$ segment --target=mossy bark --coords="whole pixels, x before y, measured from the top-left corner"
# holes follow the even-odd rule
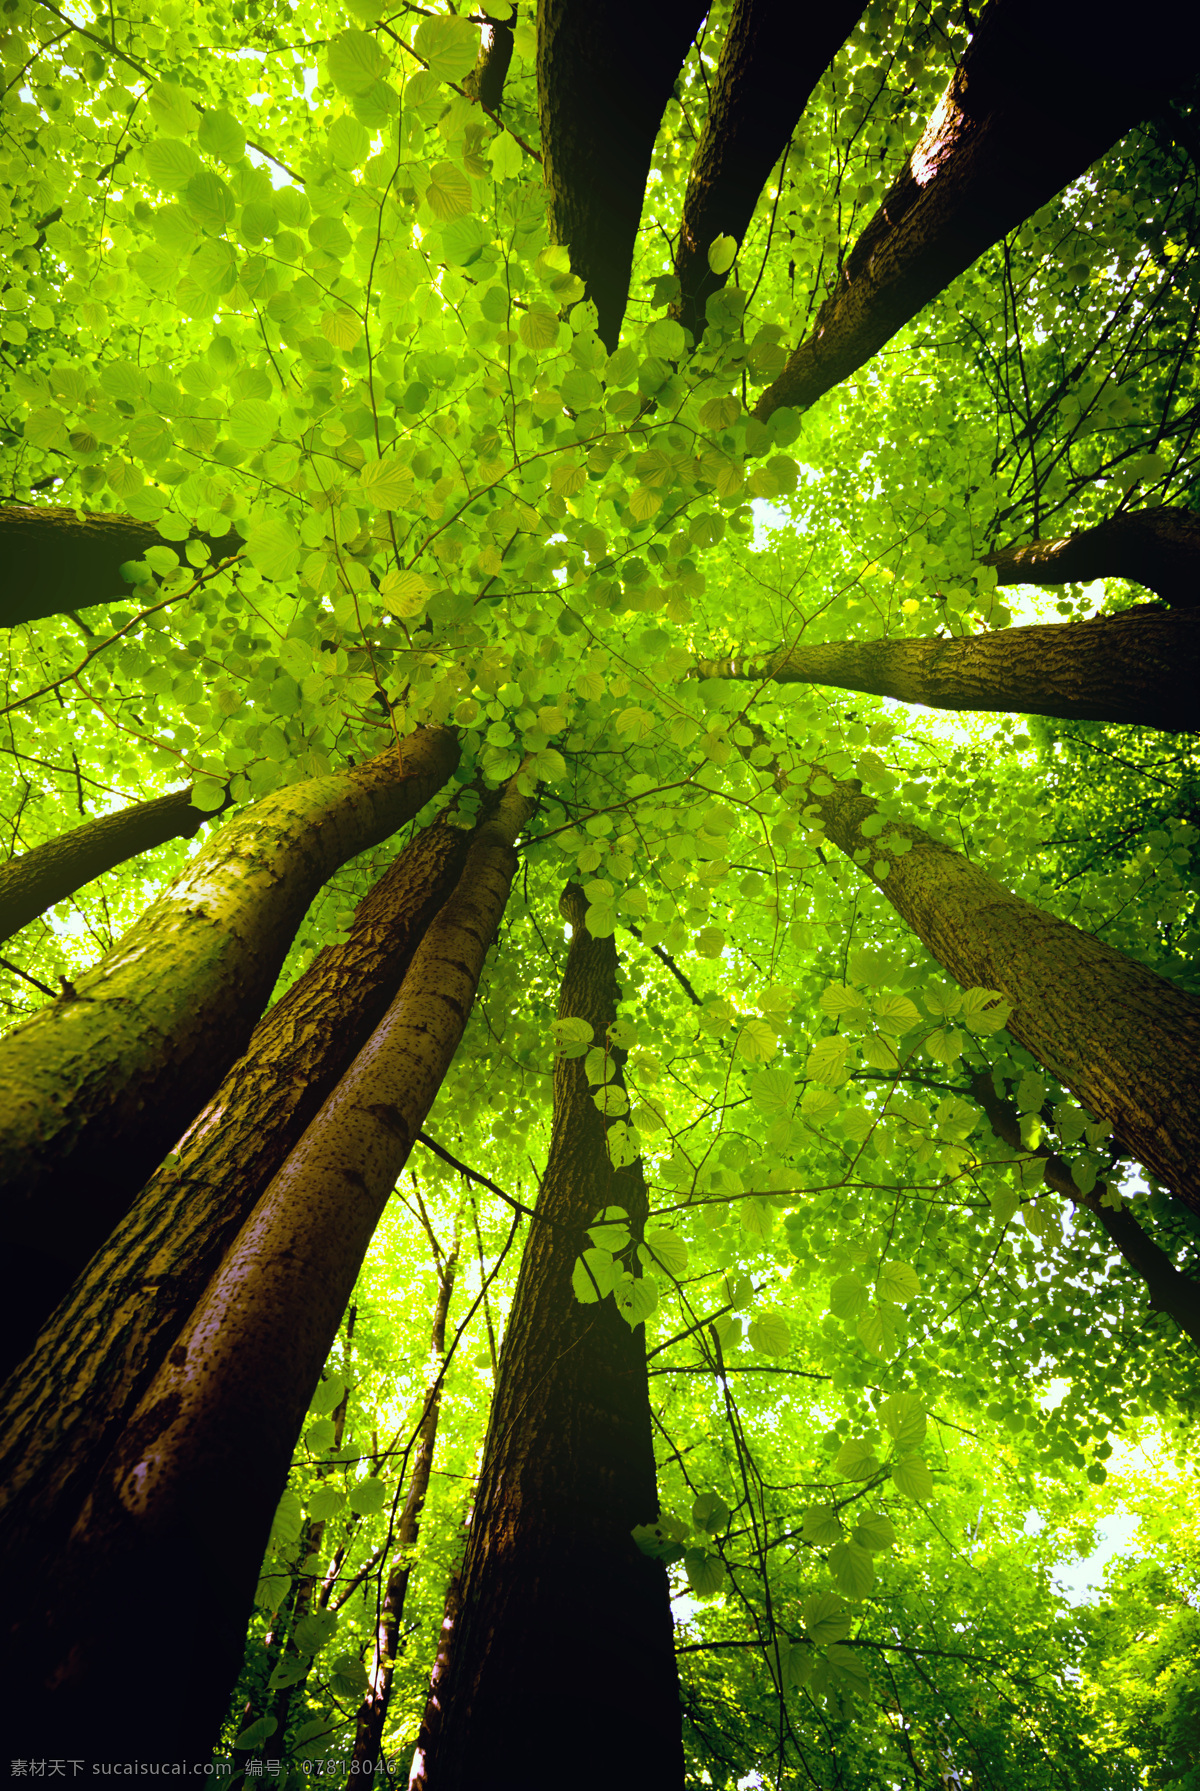
[[[611,1299],[581,1305],[572,1290],[572,1270],[597,1212],[613,1204],[626,1209],[636,1237],[646,1219],[647,1195],[639,1163],[615,1170],[608,1159],[604,1122],[578,1058],[555,1066],[553,1130],[549,1158],[506,1329],[466,1557],[455,1591],[456,1609],[419,1739],[410,1784],[428,1791],[508,1791],[563,1772],[575,1791],[606,1791],[616,1783],[635,1791],[668,1791],[684,1782],[679,1698],[666,1570],[640,1553],[630,1535],[634,1526],[656,1521],[658,1507],[643,1327],[630,1328]],[[616,953],[611,939],[592,939],[585,929],[583,892],[571,888],[563,905],[573,928],[558,1014],[588,1019],[599,1043],[616,1012]]]
[[[426,932],[393,1004],[259,1201],[97,1478],[70,1537],[10,1626],[5,1671],[29,1736],[54,1735],[58,1747],[100,1754],[123,1747],[202,1758],[214,1743],[238,1674],[262,1555],[302,1423],[374,1229],[466,1027],[486,953],[502,916],[517,861],[511,842],[529,813],[530,801],[511,790],[475,837],[457,887]],[[189,1585],[189,1622],[172,1630],[172,1696],[160,1701],[127,1699],[128,1666],[162,1617],[164,1599],[183,1574]]]
[[[0,1042],[4,1112],[0,1124],[0,1182],[7,1241],[20,1258],[14,1293],[5,1313],[3,1372],[24,1356],[40,1326],[153,1171],[212,1095],[231,1063],[244,1051],[303,914],[320,887],[340,865],[390,836],[436,792],[457,763],[458,745],[450,730],[430,729],[360,766],[290,786],[257,803],[218,832],[96,967],[77,978],[71,995],[50,1004]]]
[[[31,1352],[5,1383],[0,1399],[0,1572],[11,1586],[25,1561],[62,1544],[113,1442],[181,1333],[231,1242],[392,1001],[426,930],[460,876],[472,835],[440,820],[417,836],[360,904],[345,942],[325,949],[258,1024],[247,1049],[165,1164],[161,1165],[47,1321]]]
[[[1077,623],[1018,627],[964,637],[835,642],[796,646],[771,656],[698,661],[697,675],[754,682],[807,683],[849,689],[946,710],[1018,713],[1139,724],[1173,732],[1200,730],[1200,615],[1145,605],[1114,615]]]

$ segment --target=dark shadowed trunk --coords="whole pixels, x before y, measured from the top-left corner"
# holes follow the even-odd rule
[[[1148,1236],[1131,1212],[1123,1204],[1115,1207],[1104,1205],[1105,1186],[1098,1185],[1085,1195],[1077,1188],[1066,1160],[1043,1145],[1030,1149],[1022,1139],[1019,1113],[1014,1103],[997,1095],[991,1071],[983,1071],[972,1079],[972,1094],[984,1111],[994,1134],[1014,1150],[1043,1160],[1043,1183],[1074,1204],[1090,1212],[1137,1277],[1144,1283],[1151,1305],[1169,1316],[1186,1336],[1200,1345],[1200,1284],[1177,1271],[1169,1256]]]
[[[1006,1029],[1098,1118],[1109,1119],[1122,1145],[1196,1212],[1200,1204],[1200,1000],[1095,937],[1051,915],[1007,890],[963,855],[905,822],[886,822],[858,782],[840,782],[818,765],[793,770],[790,781],[807,783],[805,813],[819,819],[829,837],[872,880],[945,969],[963,986],[996,989],[1013,1007]]]
[[[1196,71],[1194,17],[1182,0],[1152,0],[1133,31],[1098,29],[1095,8],[1084,0],[991,0],[947,90],[905,166],[847,257],[808,337],[795,349],[784,371],[761,396],[755,413],[763,419],[784,404],[802,410],[861,366],[985,251],[1073,180]]]
[[[177,1339],[239,1229],[387,1009],[431,920],[454,890],[472,835],[440,820],[417,836],[360,904],[345,942],[325,948],[257,1026],[248,1048],[167,1162],[162,1164],[49,1319],[29,1357],[13,1373],[0,1396],[0,1561],[5,1578],[30,1551],[53,1549],[63,1541],[112,1444]]]
[[[1005,712],[1139,724],[1173,732],[1200,729],[1200,616],[1144,604],[1117,615],[1082,622],[1012,628],[963,637],[838,642],[796,646],[765,657],[697,662],[698,676],[834,686],[942,709]]]
[[[571,265],[599,312],[598,334],[611,352],[617,347],[627,297],[633,253],[654,144],[664,110],[685,57],[707,9],[704,0],[658,0],[651,7],[634,0],[542,0],[538,8],[538,83],[543,162],[551,229],[556,242],[570,246]]]
[[[1114,577],[1142,584],[1173,606],[1200,606],[1200,513],[1178,506],[1161,506],[1117,515],[1089,529],[1056,539],[1041,540],[985,555],[982,563],[995,567],[999,586],[1023,584],[1049,586]]]
[[[705,331],[705,302],[728,278],[709,269],[708,250],[715,237],[726,235],[741,243],[771,171],[781,157],[817,83],[863,10],[862,0],[839,0],[801,15],[792,0],[735,0],[713,87],[708,115],[690,170],[675,261],[682,292],[673,312],[698,342]]]
[[[0,1371],[7,1373],[24,1356],[45,1319],[248,1043],[304,912],[326,879],[345,862],[388,837],[415,814],[448,778],[459,756],[452,731],[431,728],[359,767],[287,787],[239,814],[213,837],[99,964],[76,979],[74,989],[13,1030],[0,1044],[0,1077],[7,1097],[0,1121],[0,1177],[15,1296],[6,1302]]]
[[[0,867],[0,944],[47,910],[115,866],[174,838],[190,838],[215,814],[191,807],[191,786],[104,815],[13,858]]]
[[[458,1608],[418,1743],[410,1784],[431,1791],[523,1791],[537,1775],[533,1761],[556,1762],[573,1791],[670,1791],[683,1781],[679,1698],[665,1570],[639,1552],[631,1537],[633,1526],[655,1522],[658,1510],[643,1327],[629,1327],[611,1297],[588,1305],[575,1300],[571,1276],[589,1226],[607,1206],[624,1207],[636,1237],[646,1217],[647,1195],[639,1163],[614,1170],[607,1155],[606,1128],[579,1058],[555,1066],[553,1131],[549,1159],[506,1330],[467,1552],[456,1590]],[[573,930],[558,1015],[586,1018],[601,1046],[617,1009],[617,956],[611,939],[593,940],[585,930],[583,893],[571,886],[563,900]]]
[[[127,515],[105,512],[88,513],[54,505],[0,505],[0,626],[9,626],[102,603],[132,601],[119,567],[130,560],[140,560],[149,547],[164,544],[155,526]],[[206,541],[215,560],[240,550],[241,539],[232,533],[224,537],[198,537]]]
[[[504,87],[514,49],[513,28],[517,21],[518,7],[514,4],[507,20],[491,19],[481,27],[481,45],[478,61],[464,81],[464,90],[487,111],[495,114],[502,105]]]
[[[29,1738],[52,1735],[63,1752],[205,1755],[215,1741],[239,1672],[262,1556],[304,1418],[375,1227],[463,1034],[485,957],[503,913],[516,862],[512,841],[528,815],[530,802],[510,787],[494,816],[479,828],[457,887],[424,934],[398,995],[247,1221],[93,1485],[65,1549],[26,1574],[22,1598],[9,1604],[4,1675]],[[161,1622],[165,1598],[182,1573],[190,1586],[189,1621],[172,1628],[172,1696],[131,1702],[127,1695],[128,1662]]]

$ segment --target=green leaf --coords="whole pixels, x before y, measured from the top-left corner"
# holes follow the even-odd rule
[[[805,1067],[805,1074],[810,1081],[831,1086],[837,1086],[846,1079],[849,1042],[843,1035],[837,1034],[820,1039],[808,1055]]]
[[[651,1315],[657,1306],[658,1294],[657,1283],[649,1276],[636,1277],[625,1275],[618,1278],[614,1287],[614,1297],[618,1310],[632,1329]]]
[[[472,198],[470,179],[454,163],[440,162],[434,167],[425,196],[430,209],[439,220],[446,221],[462,216],[471,210]]]
[[[307,1615],[296,1624],[293,1638],[296,1646],[303,1653],[314,1655],[333,1638],[338,1626],[338,1618],[335,1613],[325,1609]]]
[[[892,1520],[885,1514],[877,1512],[862,1512],[856,1522],[853,1532],[853,1538],[862,1548],[877,1552],[895,1545],[896,1535]]]
[[[532,306],[522,315],[518,333],[523,344],[535,353],[543,353],[554,347],[558,340],[560,325],[556,314],[541,306]]]
[[[779,1312],[766,1311],[757,1315],[750,1322],[747,1334],[747,1341],[752,1349],[770,1356],[780,1357],[788,1354],[791,1347],[791,1336],[787,1322]]]
[[[229,112],[221,107],[205,112],[200,121],[198,132],[198,140],[202,148],[216,159],[231,166],[241,160],[245,152],[245,136],[240,124]]]
[[[871,1688],[870,1676],[859,1650],[846,1646],[833,1646],[828,1649],[827,1657],[835,1685],[846,1696],[867,1696]]]
[[[751,1079],[749,1085],[750,1098],[757,1109],[769,1118],[790,1114],[794,1108],[796,1097],[795,1079],[791,1071],[782,1067],[770,1067],[762,1070]]]
[[[645,1243],[653,1258],[666,1274],[674,1278],[680,1278],[686,1271],[688,1260],[688,1246],[675,1230],[657,1229],[646,1233]]]
[[[810,1596],[801,1607],[805,1628],[812,1642],[822,1646],[841,1641],[849,1634],[851,1619],[845,1608],[843,1599],[833,1592],[823,1591]]]
[[[764,1020],[752,1018],[745,1021],[738,1034],[736,1045],[737,1053],[749,1062],[754,1063],[764,1062],[773,1057],[778,1049],[778,1038],[774,1029]]]
[[[610,1252],[593,1248],[585,1251],[576,1260],[572,1275],[572,1287],[576,1300],[584,1304],[595,1304],[613,1290],[617,1270]]]
[[[732,267],[738,251],[738,243],[736,238],[730,235],[719,235],[710,242],[707,254],[708,266],[713,273],[719,276],[726,274]]]
[[[684,1564],[690,1589],[694,1596],[701,1598],[712,1596],[722,1589],[726,1575],[724,1564],[718,1556],[697,1548],[688,1548],[684,1555]]]
[[[296,529],[285,516],[266,514],[251,527],[245,548],[251,562],[267,579],[286,580],[298,570],[301,557],[301,542]]]
[[[143,146],[142,155],[150,181],[163,191],[183,193],[200,170],[199,160],[189,145],[175,138],[151,140]]]
[[[192,787],[191,806],[205,812],[212,812],[221,808],[226,800],[227,785],[218,778],[202,777],[196,779]]]
[[[699,1495],[694,1503],[692,1513],[693,1524],[699,1529],[709,1534],[715,1534],[727,1528],[731,1515],[730,1507],[721,1496],[713,1491]]]
[[[199,112],[180,86],[168,81],[159,81],[151,89],[147,97],[149,110],[159,130],[168,138],[183,138],[196,131],[199,121]]]
[[[880,1464],[871,1445],[863,1441],[851,1439],[842,1445],[835,1459],[835,1471],[847,1479],[862,1480],[870,1478],[878,1469]]]
[[[631,1533],[636,1545],[642,1553],[653,1559],[668,1562],[682,1560],[685,1551],[683,1545],[687,1535],[686,1528],[671,1517],[662,1517],[655,1524],[636,1526]]]
[[[374,37],[362,31],[349,30],[332,39],[327,52],[330,78],[339,91],[350,96],[364,93],[378,80],[382,79],[388,71],[388,64]]]
[[[368,1515],[382,1510],[387,1502],[387,1490],[383,1482],[377,1477],[371,1476],[358,1481],[350,1490],[348,1497],[348,1503],[351,1510],[361,1515]]]
[[[882,1265],[877,1278],[876,1289],[879,1298],[895,1303],[902,1304],[916,1297],[920,1292],[920,1283],[912,1265],[900,1262],[887,1262]]]
[[[876,1574],[873,1559],[867,1549],[853,1541],[844,1541],[833,1547],[829,1555],[829,1565],[839,1589],[848,1596],[857,1600],[865,1597],[875,1583]]]
[[[345,1496],[338,1487],[331,1485],[323,1485],[315,1490],[309,1500],[309,1515],[314,1521],[325,1522],[337,1517],[345,1507]]]
[[[409,571],[390,571],[380,581],[379,592],[380,600],[394,615],[407,619],[423,612],[430,589],[429,583],[422,575]]]
[[[259,399],[243,399],[232,407],[228,421],[229,434],[236,440],[253,449],[261,449],[271,441],[279,426],[279,415],[273,408]]]
[[[427,63],[431,74],[440,82],[457,82],[470,72],[477,60],[480,48],[479,28],[463,18],[436,16],[423,18],[414,38],[414,49]]]
[[[892,1464],[892,1479],[898,1490],[905,1496],[921,1503],[927,1503],[933,1496],[933,1482],[931,1472],[923,1457],[914,1454],[902,1457]]]
[[[273,1716],[264,1716],[253,1722],[236,1736],[234,1744],[237,1748],[254,1749],[274,1734],[277,1727],[277,1719]]]
[[[828,1547],[841,1541],[843,1533],[841,1523],[834,1508],[829,1505],[817,1505],[809,1508],[802,1514],[802,1539],[819,1547]]]
[[[907,1393],[896,1393],[889,1396],[879,1408],[880,1419],[900,1452],[907,1453],[918,1448],[924,1440],[926,1432],[926,1416],[923,1404],[917,1396]]]
[[[851,1271],[838,1277],[830,1288],[830,1309],[835,1317],[850,1322],[861,1316],[867,1309],[870,1302],[869,1288],[858,1273]]]

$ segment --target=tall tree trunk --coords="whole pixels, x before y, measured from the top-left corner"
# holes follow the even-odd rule
[[[1200,730],[1200,615],[1147,605],[1083,622],[1011,628],[964,637],[839,642],[796,646],[765,657],[698,661],[697,676],[834,686],[942,709],[1009,712],[1138,724],[1169,731]]]
[[[113,867],[174,838],[191,838],[213,813],[191,807],[192,785],[183,789],[104,815],[13,858],[0,867],[0,944],[46,911]]]
[[[606,1127],[586,1078],[582,1058],[555,1064],[553,1131],[549,1159],[506,1330],[455,1619],[441,1679],[427,1709],[409,1782],[430,1791],[508,1791],[565,1771],[574,1790],[669,1791],[684,1780],[679,1697],[666,1571],[640,1553],[630,1535],[634,1526],[656,1521],[658,1508],[643,1327],[630,1328],[610,1297],[597,1304],[579,1304],[572,1289],[573,1266],[601,1209],[624,1207],[639,1237],[648,1201],[639,1163],[614,1170],[607,1153]],[[558,1015],[586,1018],[599,1045],[616,1013],[616,952],[611,939],[593,940],[585,929],[583,892],[570,885],[562,903],[573,930]]]
[[[1172,605],[1193,607],[1200,604],[1200,512],[1177,506],[1160,506],[1113,516],[1093,527],[1059,539],[1037,541],[985,555],[982,563],[996,568],[998,585],[1031,584],[1041,586],[1119,577],[1144,585]]]
[[[1091,1213],[1137,1277],[1145,1284],[1151,1306],[1167,1314],[1185,1335],[1200,1346],[1200,1284],[1180,1273],[1166,1253],[1148,1236],[1131,1212],[1121,1205],[1114,1208],[1104,1204],[1105,1187],[1100,1184],[1085,1195],[1076,1186],[1068,1162],[1043,1145],[1030,1150],[1022,1139],[1019,1115],[1015,1104],[997,1095],[991,1071],[983,1071],[972,1079],[972,1091],[996,1136],[1013,1149],[1043,1159],[1043,1183],[1058,1194]]]
[[[990,0],[953,79],[906,164],[847,258],[808,335],[754,408],[762,419],[783,405],[803,410],[862,365],[985,251],[1087,169],[1129,129],[1193,76],[1196,67],[1192,10],[1180,0],[1153,0],[1133,31],[1097,30],[1094,8],[1084,0]]]
[[[861,868],[949,973],[964,986],[997,989],[1013,1007],[1006,1029],[1096,1116],[1110,1120],[1124,1149],[1157,1175],[1195,1212],[1200,1208],[1200,1000],[1110,946],[1013,894],[958,852],[904,821],[883,821],[877,804],[856,781],[840,781],[817,765],[793,770],[789,781],[806,783],[806,813],[820,820],[828,837]]]
[[[480,828],[455,891],[427,930],[396,998],[247,1221],[100,1473],[68,1542],[9,1623],[6,1672],[29,1735],[53,1735],[62,1749],[164,1751],[201,1758],[216,1738],[239,1668],[262,1555],[303,1420],[373,1232],[464,1031],[486,953],[502,916],[517,861],[511,844],[532,805],[510,785],[495,815]],[[172,1699],[130,1707],[127,1665],[161,1621],[164,1595],[185,1571],[191,1588],[191,1622],[172,1631]]]
[[[426,1396],[406,1497],[395,1535],[396,1553],[390,1567],[376,1626],[376,1643],[368,1690],[359,1709],[353,1761],[359,1772],[379,1764],[405,1605],[423,1506],[428,1490],[435,1450],[442,1396],[447,1316],[456,1278],[460,1243],[457,1230],[451,1251],[438,1266],[438,1290],[431,1330],[432,1380]]]
[[[112,1444],[175,1343],[238,1231],[386,1011],[428,926],[451,893],[462,871],[472,835],[441,819],[416,837],[360,904],[345,942],[327,947],[258,1025],[247,1049],[167,1162],[162,1164],[48,1321],[30,1355],[11,1376],[0,1397],[0,1575],[13,1585],[25,1562],[62,1544]]]
[[[656,134],[682,64],[707,9],[705,0],[659,0],[651,7],[632,0],[539,0],[537,69],[543,164],[551,229],[556,241],[569,246],[572,268],[598,309],[598,333],[610,351],[616,349],[627,299],[633,253]]]
[[[341,864],[388,837],[416,813],[452,773],[459,752],[451,731],[431,728],[361,766],[287,787],[264,799],[218,832],[98,965],[78,978],[73,990],[43,1009],[0,1042],[0,1079],[7,1097],[0,1125],[0,1181],[15,1296],[5,1305],[0,1373],[25,1355],[43,1322],[158,1164],[195,1117],[246,1044],[278,974],[298,923],[320,887]]]
[[[734,0],[706,120],[690,169],[674,266],[682,291],[673,312],[698,342],[704,333],[706,298],[722,287],[728,275],[711,271],[707,250],[718,235],[732,236],[740,245],[773,167],[779,160],[817,84],[864,9],[862,0],[839,0],[801,16],[792,0]]]
[[[0,626],[9,626],[102,603],[128,602],[131,596],[120,573],[122,564],[141,559],[149,547],[163,543],[155,526],[127,515],[104,512],[88,513],[64,506],[4,504],[0,506],[0,566],[4,567],[0,590]],[[242,545],[236,534],[221,537],[202,536],[216,560],[237,552]]]

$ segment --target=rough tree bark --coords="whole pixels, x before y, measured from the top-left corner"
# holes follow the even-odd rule
[[[426,1397],[410,1473],[409,1487],[395,1533],[396,1552],[390,1566],[377,1620],[375,1649],[368,1690],[359,1709],[353,1758],[355,1770],[368,1769],[379,1764],[406,1599],[423,1508],[428,1489],[436,1444],[442,1397],[446,1323],[458,1267],[459,1237],[456,1232],[451,1250],[438,1263],[438,1291],[433,1316],[430,1347],[434,1375]]]
[[[1096,938],[1017,897],[959,853],[905,822],[889,821],[879,830],[879,808],[856,781],[839,781],[819,766],[795,768],[788,780],[807,784],[805,811],[878,888],[946,970],[964,986],[997,989],[1013,1007],[1006,1029],[1096,1116],[1110,1121],[1121,1145],[1197,1213],[1200,1205],[1200,1000]]]
[[[507,21],[489,18],[481,27],[481,46],[476,66],[464,80],[464,90],[486,111],[494,115],[502,105],[504,88],[514,49],[513,28],[517,22],[518,8],[514,3]]]
[[[222,811],[202,811],[191,806],[192,786],[101,816],[13,858],[0,867],[0,944],[46,911],[113,867],[172,839],[193,837],[203,823]]]
[[[463,1034],[486,953],[501,919],[516,865],[512,842],[532,805],[510,785],[495,815],[480,828],[455,891],[427,930],[396,998],[247,1221],[98,1477],[66,1546],[11,1612],[4,1666],[28,1737],[54,1735],[56,1746],[97,1756],[136,1744],[139,1754],[204,1757],[216,1738],[238,1675],[263,1551],[307,1409],[375,1227]],[[172,1634],[172,1696],[130,1705],[127,1664],[161,1620],[164,1594],[183,1572],[189,1577],[190,1615]]]
[[[1120,614],[1074,623],[1016,627],[964,637],[858,641],[798,645],[764,657],[698,661],[697,676],[835,686],[943,709],[1007,712],[1140,724],[1171,732],[1200,730],[1200,615],[1143,604]]]
[[[418,1741],[410,1785],[431,1791],[513,1791],[542,1776],[561,1777],[576,1791],[600,1791],[618,1783],[632,1791],[669,1791],[684,1780],[679,1699],[666,1571],[638,1551],[631,1528],[657,1520],[658,1508],[643,1328],[628,1326],[611,1297],[586,1306],[574,1297],[571,1275],[590,1223],[610,1204],[625,1208],[637,1237],[648,1209],[640,1164],[613,1169],[606,1148],[606,1123],[596,1107],[580,1058],[555,1066],[553,1131],[549,1159],[506,1330],[468,1546],[457,1588],[458,1609]],[[617,957],[612,941],[588,936],[583,892],[570,885],[562,904],[573,929],[558,1014],[585,1018],[601,1044],[617,1009]]]
[[[649,7],[634,0],[541,0],[538,9],[538,85],[543,164],[551,229],[556,241],[569,246],[572,267],[599,312],[598,334],[610,351],[616,348],[627,298],[633,253],[656,135],[676,78],[707,8],[704,0],[661,0]]]
[[[1042,586],[1107,578],[1123,578],[1146,586],[1169,604],[1192,607],[1200,605],[1200,513],[1179,506],[1160,506],[1114,516],[1091,528],[1057,539],[1040,540],[985,555],[982,563],[996,567],[998,585],[1032,584]]]
[[[22,1561],[63,1542],[111,1446],[180,1335],[230,1243],[393,1000],[422,936],[461,875],[472,835],[440,819],[416,837],[360,904],[345,942],[327,947],[258,1024],[246,1051],[169,1158],[156,1172],[49,1318],[32,1351],[0,1392],[0,1575],[12,1583]]]
[[[1194,73],[1196,65],[1191,10],[1182,0],[1153,0],[1134,32],[1097,30],[1094,8],[1084,0],[990,0],[953,79],[906,164],[847,258],[808,335],[754,408],[761,419],[785,404],[802,411],[859,367],[986,250],[1060,191]]]
[[[675,260],[681,291],[673,313],[698,343],[705,330],[705,307],[708,296],[722,287],[728,275],[713,273],[708,264],[708,248],[716,236],[729,235],[741,243],[773,166],[779,161],[817,83],[863,11],[862,0],[840,0],[800,17],[790,0],[735,0],[713,87],[709,112],[690,169]]]
[[[3,1372],[24,1355],[39,1327],[248,1042],[303,914],[321,885],[341,864],[386,838],[415,814],[446,780],[458,759],[458,746],[451,730],[431,728],[361,766],[287,787],[250,808],[217,833],[99,964],[78,978],[73,988],[0,1042],[0,1082],[6,1094],[0,1125],[0,1182],[15,1297],[5,1304]]]
[[[0,505],[0,564],[4,568],[0,591],[0,626],[9,626],[102,603],[130,601],[130,593],[119,573],[126,561],[141,559],[149,547],[163,544],[155,526],[127,515],[105,512],[79,512],[62,505]],[[236,535],[202,537],[216,560],[238,551],[241,544]]]
[[[1179,1272],[1169,1257],[1144,1231],[1134,1216],[1123,1205],[1115,1208],[1104,1204],[1105,1186],[1099,1185],[1084,1195],[1074,1182],[1068,1162],[1043,1145],[1030,1150],[1022,1139],[1019,1114],[1015,1104],[997,1095],[991,1071],[984,1071],[972,1078],[972,1092],[996,1136],[1015,1151],[1043,1159],[1043,1183],[1064,1198],[1092,1213],[1114,1246],[1146,1288],[1152,1306],[1168,1315],[1185,1335],[1200,1346],[1200,1285]]]

